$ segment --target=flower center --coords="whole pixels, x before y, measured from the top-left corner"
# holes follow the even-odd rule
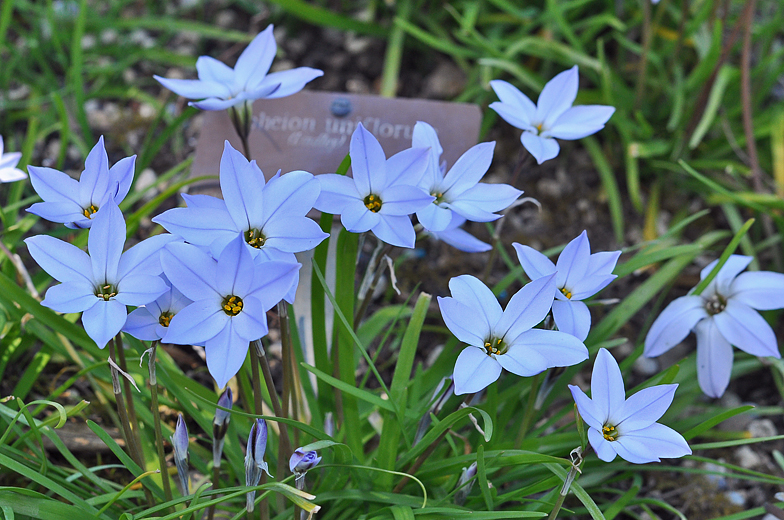
[[[159,324],[165,327],[169,327],[172,317],[173,319],[174,314],[168,311],[167,311],[160,313],[159,320]]]
[[[229,295],[224,298],[222,304],[222,308],[227,315],[232,316],[236,316],[242,311],[244,303],[240,297],[233,295]]]
[[[97,212],[99,208],[96,205],[92,204],[87,208],[83,209],[83,214],[86,218],[91,219],[93,214]]]
[[[484,344],[484,348],[488,356],[505,354],[508,350],[508,346],[504,343],[502,339],[492,337],[485,340]]]
[[[365,197],[363,201],[368,210],[375,213],[379,212],[382,206],[382,201],[376,194],[371,194]]]
[[[257,249],[263,247],[266,241],[266,237],[262,234],[260,230],[251,228],[244,233],[245,241],[251,246]]]
[[[602,431],[603,437],[607,440],[611,442],[616,441],[619,436],[619,433],[615,425],[603,425]]]
[[[715,294],[709,298],[705,302],[705,310],[711,315],[715,315],[725,310],[727,304],[727,300],[719,294]]]
[[[565,288],[561,288],[560,291],[567,299],[571,299],[572,295],[571,291]]]
[[[104,299],[102,300],[108,301],[117,295],[117,291],[115,286],[111,284],[106,284],[96,290],[95,295],[99,298]]]
[[[431,196],[435,197],[435,199],[432,203],[438,205],[443,201],[444,193],[442,192],[437,192],[435,191],[430,193]]]

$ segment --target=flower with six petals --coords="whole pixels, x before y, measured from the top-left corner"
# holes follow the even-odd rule
[[[771,272],[751,272],[741,273],[751,261],[752,257],[732,254],[714,278],[700,295],[689,295],[678,298],[669,304],[655,320],[646,337],[644,351],[645,357],[656,357],[678,344],[693,330],[697,337],[697,367],[699,384],[705,394],[712,397],[721,397],[729,383],[733,361],[732,345],[754,356],[769,356],[781,358],[774,331],[757,311],[784,308],[784,274]],[[704,268],[700,274],[701,279],[705,278],[717,264],[717,259]]]
[[[600,131],[615,111],[614,107],[599,105],[572,106],[577,94],[578,86],[578,67],[574,65],[571,69],[559,73],[544,86],[536,104],[514,86],[503,80],[494,80],[489,83],[501,101],[488,105],[511,125],[523,130],[521,137],[522,145],[534,156],[538,164],[557,156],[560,148],[555,138],[574,141]]]
[[[601,460],[609,463],[618,455],[629,462],[639,464],[660,461],[661,457],[676,458],[691,454],[691,450],[683,437],[667,426],[657,423],[672,403],[677,384],[659,385],[643,389],[626,399],[623,379],[619,366],[607,349],[601,348],[596,358],[591,379],[591,399],[576,385],[568,385],[580,415],[589,428],[587,438]]]

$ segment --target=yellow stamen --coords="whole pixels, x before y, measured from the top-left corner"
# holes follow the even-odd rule
[[[608,425],[604,425],[602,431],[603,437],[607,440],[612,442],[618,439],[619,433],[617,430],[616,426]]]
[[[370,194],[363,201],[368,210],[375,213],[379,212],[382,206],[382,202],[380,198],[376,195]]]
[[[568,290],[565,288],[561,288],[560,290],[563,295],[568,299],[571,299],[572,295],[572,293]]]
[[[222,308],[227,315],[231,316],[235,316],[239,314],[242,310],[244,305],[242,299],[237,296],[231,295],[224,298],[222,304]]]
[[[165,327],[168,327],[174,315],[170,312],[166,311],[167,312],[162,312],[160,316],[159,317],[159,324]]]
[[[98,210],[99,209],[96,205],[92,204],[87,208],[86,207],[83,211],[83,215],[87,218],[91,219],[93,214],[95,214]]]
[[[262,234],[260,230],[250,229],[244,233],[245,241],[251,246],[258,249],[264,246],[266,241],[266,237]]]

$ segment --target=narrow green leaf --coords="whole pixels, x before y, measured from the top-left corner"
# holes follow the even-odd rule
[[[480,444],[477,449],[477,480],[480,490],[480,492],[485,502],[486,507],[490,511],[494,510],[492,496],[489,489],[485,462],[484,449],[484,445]]]
[[[387,410],[394,413],[395,409],[390,402],[365,390],[360,389],[350,384],[322,372],[316,368],[303,362],[301,366],[336,389],[367,402],[382,409]]]

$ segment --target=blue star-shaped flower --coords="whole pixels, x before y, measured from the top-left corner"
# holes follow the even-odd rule
[[[111,200],[116,206],[126,197],[133,180],[136,155],[124,158],[110,168],[102,136],[85,159],[85,168],[78,182],[65,173],[50,168],[29,166],[28,170],[33,187],[44,202],[33,204],[27,211],[52,222],[63,223],[69,228],[89,228],[92,224],[93,216]]]
[[[560,148],[555,138],[566,140],[576,140],[592,134],[602,129],[607,121],[615,111],[614,107],[599,105],[572,106],[578,90],[578,66],[574,67],[557,75],[545,85],[536,104],[514,86],[503,80],[494,80],[489,83],[501,101],[490,104],[491,108],[510,124],[523,130],[521,137],[522,145],[536,158],[538,165],[557,156]]]
[[[416,185],[425,171],[428,159],[428,148],[409,148],[387,159],[381,146],[373,135],[360,123],[352,135],[349,152],[353,178],[335,174],[324,174],[317,177],[321,185],[321,193],[314,206],[318,210],[333,214],[340,214],[343,226],[350,232],[359,233],[370,230],[381,240],[391,245],[410,248],[414,247],[416,236],[409,215],[426,206],[435,199]]]
[[[273,33],[273,25],[269,25],[266,29],[256,36],[239,57],[233,69],[216,59],[206,56],[199,57],[196,64],[199,80],[168,79],[157,76],[153,76],[157,81],[170,90],[188,99],[202,99],[188,104],[203,110],[223,110],[242,103],[264,98],[277,98],[289,96],[301,90],[305,84],[324,74],[321,70],[305,67],[272,73],[268,73],[277,49]]]
[[[300,267],[299,263],[267,262],[258,268],[242,238],[236,237],[224,248],[217,261],[195,245],[183,243],[170,244],[160,255],[165,275],[178,290],[193,302],[173,316],[163,342],[179,344],[204,344],[208,369],[221,388],[237,373],[245,359],[249,343],[267,334],[266,312],[279,302],[291,286]]]
[[[618,276],[612,274],[621,251],[591,253],[586,231],[583,232],[566,245],[555,264],[542,254],[530,247],[517,243],[513,244],[521,264],[528,277],[533,280],[556,273],[556,291],[552,309],[553,317],[559,330],[573,335],[582,341],[587,338],[591,324],[591,314],[586,304],[581,301],[595,295]]]
[[[450,279],[449,286],[453,297],[439,297],[438,301],[442,316],[447,327],[459,340],[470,345],[459,354],[454,370],[455,394],[476,393],[497,380],[503,368],[519,376],[532,376],[552,367],[571,366],[588,358],[588,352],[584,344],[573,336],[562,332],[532,328],[542,321],[550,310],[555,291],[554,275],[530,282],[514,295],[503,311],[491,289],[470,274]]]
[[[87,333],[101,349],[123,328],[127,317],[126,305],[137,306],[148,304],[166,291],[167,286],[159,275],[162,271],[159,252],[165,245],[176,238],[171,235],[157,235],[149,238],[122,253],[127,230],[121,211],[110,199],[104,209],[93,217],[93,223],[88,236],[88,254],[73,245],[46,235],[35,236],[25,240],[31,255],[42,268],[60,283],[47,291],[41,304],[62,313],[83,312],[82,321]]]
[[[165,336],[170,322],[174,315],[192,302],[171,284],[164,275],[160,275],[169,288],[154,301],[138,308],[130,313],[122,330],[140,340],[149,341],[159,340]]]
[[[596,358],[591,379],[591,399],[577,386],[569,385],[580,415],[589,428],[588,437],[591,445],[601,460],[610,463],[618,454],[626,461],[639,464],[660,461],[661,457],[676,458],[691,454],[691,450],[683,437],[667,426],[657,423],[672,403],[677,384],[660,385],[646,388],[626,399],[623,379],[619,366],[607,349],[601,348]]]

